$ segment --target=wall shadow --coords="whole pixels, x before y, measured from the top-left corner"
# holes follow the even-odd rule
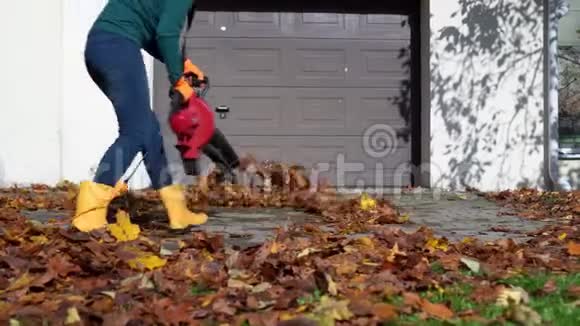
[[[439,156],[438,162],[449,162],[434,184],[444,184],[451,188],[464,188],[479,184],[486,178],[498,178],[497,184],[501,186],[501,178],[513,177],[514,170],[523,171],[524,165],[539,162],[511,161],[516,150],[521,158],[543,153],[543,101],[542,97],[543,77],[543,17],[541,0],[499,0],[493,1],[459,0],[459,9],[451,14],[449,21],[453,22],[437,30],[432,30],[431,41],[432,51],[430,67],[431,75],[431,106],[434,110],[431,114],[432,125],[431,136],[440,152],[433,154]],[[532,184],[543,179],[539,174],[537,181],[527,176],[517,177],[524,184]]]

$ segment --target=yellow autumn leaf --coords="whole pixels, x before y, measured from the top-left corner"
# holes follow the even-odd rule
[[[371,266],[375,267],[380,265],[380,264],[373,262],[367,259],[363,259],[362,264],[367,266]]]
[[[396,243],[392,246],[394,247],[389,251],[388,257],[387,255],[386,259],[388,262],[393,263],[395,260],[397,255],[402,256],[406,256],[406,253],[403,252],[399,250],[398,243]]]
[[[469,244],[474,242],[475,240],[474,238],[470,237],[464,237],[461,241],[462,244]]]
[[[425,245],[425,246],[429,251],[433,252],[437,250],[441,250],[445,252],[448,250],[448,243],[444,239],[430,238]]]
[[[335,296],[338,294],[337,285],[329,274],[325,273],[325,276],[328,286],[327,290],[329,291],[327,292],[333,296]]]
[[[201,305],[202,307],[206,307],[210,305],[212,303],[215,296],[216,295],[208,295],[203,301]]]
[[[82,321],[81,320],[81,319],[77,309],[75,307],[71,307],[67,309],[67,314],[65,322],[66,325],[70,324],[74,324]]]
[[[360,206],[361,210],[365,211],[376,207],[376,200],[369,196],[365,193],[363,193],[360,198]]]
[[[501,291],[496,301],[498,305],[506,307],[510,305],[510,303],[515,305],[526,304],[529,302],[529,295],[524,289],[520,287],[513,286],[510,288],[506,288]]]
[[[281,251],[281,249],[282,245],[275,241],[273,241],[271,245],[270,252],[271,254],[275,254]]]
[[[138,225],[131,223],[130,218],[128,214],[122,210],[119,210],[116,215],[116,223],[107,225],[109,232],[120,242],[127,241],[131,241],[137,239],[140,233],[140,229]]]
[[[24,273],[19,277],[12,282],[5,290],[0,289],[0,294],[5,293],[3,292],[8,292],[20,289],[25,287],[29,285],[34,279],[35,278],[31,276],[27,273]]]
[[[318,305],[313,310],[311,315],[310,313],[310,318],[315,320],[319,322],[319,325],[334,325],[335,320],[341,321],[348,320],[355,316],[353,314],[349,309],[349,300],[335,300],[327,296],[322,296]]]
[[[560,235],[558,237],[559,240],[563,240],[567,237],[567,233],[563,232],[565,233],[563,233]]]
[[[42,245],[47,243],[49,241],[47,237],[43,235],[38,235],[40,236],[31,236],[30,239],[34,244]]]
[[[319,250],[314,248],[309,248],[311,247],[303,249],[299,254],[298,252],[297,258],[301,258],[317,252],[321,250]]]
[[[151,270],[164,266],[168,261],[159,257],[153,254],[143,253],[136,258],[132,259],[127,262],[130,267],[137,270],[141,270],[145,268]]]
[[[282,312],[279,317],[280,321],[285,321],[290,320],[296,317],[295,316],[295,315],[291,313],[287,312]],[[297,308],[300,309],[300,308],[301,307]],[[300,310],[299,312],[301,312]]]
[[[374,244],[371,238],[365,236],[357,239],[360,244],[364,246],[370,247],[374,247]]]
[[[409,214],[404,214],[400,216],[399,217],[399,222],[404,223],[404,222],[408,222],[410,218]]]
[[[214,258],[209,251],[205,248],[203,249],[202,249],[201,253],[204,258],[208,261],[213,261],[214,259]]]

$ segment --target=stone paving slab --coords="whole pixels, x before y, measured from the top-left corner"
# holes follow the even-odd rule
[[[388,195],[384,196],[398,206],[402,212],[408,214],[410,222],[408,225],[395,225],[405,230],[412,231],[423,225],[432,228],[437,235],[446,237],[451,240],[457,241],[467,237],[473,237],[486,241],[501,238],[511,238],[517,241],[525,240],[525,233],[542,227],[544,223],[514,216],[498,216],[500,209],[496,204],[473,194],[446,194],[420,193],[418,194]],[[287,226],[293,223],[315,223],[319,221],[316,216],[290,209],[260,208],[211,208],[208,222],[199,228],[209,232],[223,234],[225,240],[228,244],[244,247],[258,244],[271,237],[277,228]],[[30,211],[23,213],[32,219],[42,223],[51,218],[61,219],[66,216],[70,216],[73,212],[59,211]],[[151,232],[158,237],[179,237],[178,232],[169,234],[162,229],[158,229]],[[164,220],[159,219],[158,224],[167,224]],[[492,227],[500,227],[495,231],[491,230]]]

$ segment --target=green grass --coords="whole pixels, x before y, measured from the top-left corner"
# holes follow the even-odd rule
[[[570,285],[580,285],[580,272],[575,274],[561,275],[548,274],[526,275],[504,279],[500,283],[507,285],[519,286],[528,292],[530,299],[528,306],[540,314],[544,323],[552,325],[580,325],[580,309],[570,304],[576,300],[567,296],[566,291]],[[441,291],[435,290],[421,293],[421,296],[434,303],[441,303],[451,307],[455,313],[468,310],[475,310],[480,316],[492,321],[503,315],[504,308],[493,304],[482,305],[468,299],[474,288],[468,284],[458,284]],[[396,320],[383,325],[451,325],[470,326],[480,325],[480,323],[457,319],[445,322],[433,319],[421,320],[418,314],[401,316]],[[556,292],[546,295],[540,292],[546,282],[554,278],[557,288]],[[399,296],[385,298],[386,302],[396,305],[402,305],[403,299]],[[500,325],[516,325],[508,322]],[[434,271],[438,266],[431,266]]]
[[[215,293],[215,290],[209,288],[205,285],[200,283],[201,284],[195,284],[191,286],[190,292],[192,296],[200,296],[207,295]]]
[[[297,303],[302,306],[304,305],[311,304],[315,303],[320,301],[321,297],[321,293],[319,289],[316,289],[313,294],[309,294],[305,296],[303,296],[297,299]]]

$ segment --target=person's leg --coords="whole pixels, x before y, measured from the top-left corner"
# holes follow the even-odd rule
[[[86,63],[90,76],[111,101],[114,107],[119,126],[119,136],[102,157],[94,181],[112,186],[120,179],[138,152],[142,152],[146,168],[152,182],[152,187],[157,190],[172,183],[159,126],[157,119],[151,108],[146,70],[139,47],[131,41],[120,37],[112,36],[108,38],[101,33],[93,42],[88,44],[86,54]]]
[[[207,215],[194,213],[188,210],[183,189],[178,185],[173,185],[169,172],[161,134],[159,124],[150,106],[148,83],[145,67],[139,47],[131,41],[108,33],[97,33],[89,37],[85,54],[87,69],[93,80],[111,101],[114,107],[119,126],[119,136],[106,152],[101,161],[94,181],[98,185],[112,186],[121,178],[137,153],[141,151],[145,157],[144,161],[153,186],[159,193],[168,213],[171,228],[179,229],[196,224],[204,224],[207,220]],[[76,224],[89,225],[85,229],[90,229],[95,224],[87,218],[83,218]]]

